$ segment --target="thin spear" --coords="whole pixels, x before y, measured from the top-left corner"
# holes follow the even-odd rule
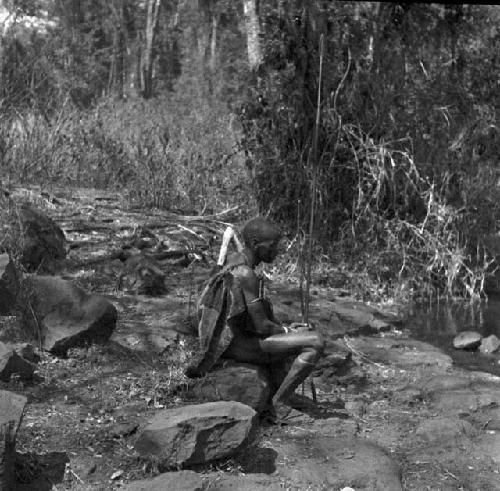
[[[316,117],[313,134],[312,148],[312,152],[310,153],[312,170],[311,191],[311,200],[308,242],[306,278],[305,291],[303,302],[303,322],[309,324],[310,289],[312,260],[314,223],[316,202],[318,165],[318,154],[317,150],[318,144],[318,138],[321,110],[321,97],[322,77],[324,50],[324,37],[321,33],[319,46],[320,58],[317,99]],[[317,402],[316,389],[312,378],[310,379],[313,402]],[[302,394],[304,394],[304,384],[302,384]]]
[[[322,34],[320,38],[320,59],[318,83],[317,104],[316,117],[313,135],[312,150],[312,160],[311,164],[312,168],[311,193],[310,219],[309,223],[308,246],[306,265],[307,266],[306,273],[305,295],[303,319],[303,322],[308,323],[309,319],[310,289],[313,242],[313,237],[315,213],[317,188],[318,160],[318,151],[317,153],[321,108],[321,96],[322,76],[324,49],[324,39]]]

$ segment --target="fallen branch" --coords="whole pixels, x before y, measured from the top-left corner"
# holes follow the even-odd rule
[[[112,252],[108,254],[104,254],[96,257],[92,257],[73,262],[69,262],[68,266],[75,268],[79,268],[108,261],[112,261],[118,259],[123,262],[132,257],[140,254],[135,254],[124,249],[120,249],[120,250]],[[196,249],[176,250],[169,250],[156,253],[142,254],[144,257],[160,261],[166,259],[181,258],[189,255],[190,254],[197,254],[202,255],[204,251],[209,247],[207,245]]]

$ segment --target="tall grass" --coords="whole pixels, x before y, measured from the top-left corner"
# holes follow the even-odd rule
[[[378,291],[382,295],[428,298],[437,297],[478,299],[484,296],[486,278],[494,272],[495,260],[486,244],[491,225],[500,215],[498,200],[500,193],[494,175],[495,169],[488,165],[480,166],[460,184],[461,200],[454,203],[450,198],[447,184],[452,177],[450,173],[437,173],[433,179],[423,176],[407,151],[399,150],[401,142],[375,142],[355,126],[345,125],[343,135],[352,152],[354,172],[357,177],[357,197],[353,202],[351,218],[343,224],[340,239],[336,246],[348,263],[379,287]]]
[[[77,185],[119,189],[127,196],[131,204],[150,207],[187,209],[198,212],[222,208],[244,196],[249,187],[245,166],[236,145],[238,135],[231,115],[223,104],[209,101],[192,100],[190,108],[172,99],[159,98],[148,101],[133,99],[122,101],[106,100],[90,110],[81,110],[67,103],[50,119],[33,112],[15,113],[0,119],[0,148],[1,152],[0,171],[5,180],[24,183]]]

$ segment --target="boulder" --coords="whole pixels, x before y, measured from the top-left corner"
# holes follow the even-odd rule
[[[201,464],[229,456],[241,447],[247,441],[254,424],[256,413],[252,408],[241,403],[230,401],[221,401],[187,406],[164,410],[158,413],[141,432],[135,444],[135,449],[143,456],[155,456],[163,466],[171,468],[178,468],[196,464]]]
[[[229,363],[225,366],[209,373],[204,378],[198,379],[189,391],[187,395],[203,401],[237,401],[253,408],[255,411],[260,412],[265,409],[271,394],[271,389],[268,372],[264,368],[253,365],[241,363]]]
[[[0,342],[0,380],[8,381],[13,374],[17,374],[23,380],[31,380],[33,377],[35,368],[33,364],[29,362],[17,354],[15,350],[10,346]]]
[[[161,295],[167,293],[165,281],[165,273],[162,271],[161,266],[155,259],[142,254],[131,256],[127,259],[119,276],[117,282],[117,289],[136,294],[147,295]]]
[[[20,303],[24,308],[24,318],[25,326],[32,334],[35,339],[40,335],[42,340],[42,348],[57,354],[64,354],[71,347],[91,342],[103,342],[109,339],[116,325],[117,311],[111,302],[101,296],[89,293],[67,281],[56,277],[32,275],[24,279],[22,285]]]
[[[453,340],[453,347],[456,349],[461,349],[472,350],[477,348],[481,345],[482,335],[477,332],[473,331],[465,331],[458,334]]]
[[[0,390],[0,490],[7,490],[15,489],[14,484],[15,476],[14,472],[15,454],[15,445],[17,432],[20,425],[27,400],[25,397],[8,391]]]
[[[500,341],[497,336],[493,334],[489,336],[482,339],[479,348],[480,352],[484,354],[490,354],[496,352],[500,347]]]
[[[45,214],[31,205],[27,204],[23,204],[19,211],[19,216],[21,224],[22,242],[21,251],[21,262],[28,272],[52,271],[55,263],[65,258],[67,251],[67,246],[64,234],[60,227],[50,218]]]
[[[402,320],[394,316],[381,312],[374,308],[361,302],[335,301],[330,304],[331,311],[337,315],[340,319],[348,322],[358,327],[363,332],[367,334],[372,333],[390,330],[393,325],[399,325]]]

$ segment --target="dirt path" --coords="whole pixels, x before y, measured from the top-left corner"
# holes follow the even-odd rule
[[[343,345],[354,352],[354,363],[342,373],[324,373],[315,379],[319,402],[313,405],[307,385],[304,396],[307,403],[303,412],[295,412],[288,427],[261,426],[253,444],[239,456],[199,469],[194,479],[204,475],[203,489],[266,489],[316,490],[339,489],[476,490],[500,489],[500,378],[453,368],[450,357],[428,344],[412,340],[400,329],[364,337],[361,332],[374,332],[381,326],[378,318],[363,325],[339,316],[339,301],[332,290],[313,288],[312,317],[332,345]],[[42,381],[27,387],[18,382],[0,383],[0,387],[27,395],[29,404],[18,436],[18,479],[26,484],[18,489],[45,490],[118,489],[130,481],[154,477],[158,471],[155,461],[138,457],[133,448],[136,428],[158,409],[183,404],[183,371],[195,339],[178,333],[190,330],[187,320],[193,310],[199,282],[209,274],[210,264],[196,260],[187,268],[173,261],[163,263],[171,285],[167,294],[158,298],[117,292],[114,285],[122,263],[116,260],[89,261],[121,246],[131,238],[136,224],[170,222],[154,231],[172,243],[172,248],[196,248],[205,243],[205,257],[214,257],[216,233],[206,229],[219,225],[216,219],[210,227],[189,221],[190,233],[175,224],[173,218],[156,213],[122,212],[119,197],[80,191],[65,194],[54,192],[60,202],[47,211],[61,224],[72,245],[70,260],[63,274],[88,290],[106,295],[119,308],[118,327],[109,345],[72,350],[66,360],[43,354],[37,369]],[[269,288],[279,317],[291,320],[298,317],[301,307],[296,287],[272,282]],[[240,479],[238,487],[223,482],[230,477]]]

